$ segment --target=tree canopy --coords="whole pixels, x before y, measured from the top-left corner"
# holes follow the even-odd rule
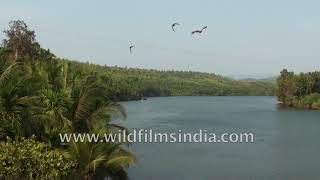
[[[126,179],[126,168],[135,162],[135,156],[129,150],[126,142],[108,142],[104,143],[92,142],[76,142],[62,143],[59,138],[59,133],[94,133],[104,135],[120,129],[125,130],[122,126],[113,124],[113,114],[121,115],[122,119],[126,117],[125,111],[121,105],[108,99],[108,89],[102,78],[95,73],[76,71],[65,61],[56,58],[53,54],[37,45],[34,32],[28,29],[23,21],[12,21],[10,25],[10,29],[5,32],[7,36],[0,51],[0,155],[1,163],[0,178],[11,179],[83,179],[87,180],[95,178],[98,171],[103,172],[104,176],[116,179]]]
[[[276,91],[279,101],[283,103],[284,105],[289,106],[305,108],[318,109],[320,108],[320,72],[301,73],[297,75],[292,72],[290,72],[286,69],[281,71],[280,75],[277,80],[277,91]]]
[[[8,49],[12,51],[12,55],[14,56],[13,60],[16,61],[23,56],[29,55],[30,56],[34,54],[39,45],[36,41],[35,36],[36,38],[35,32],[29,29],[25,22],[24,22],[20,20],[16,21],[11,21],[9,24],[9,29],[4,31],[5,34],[7,38],[3,40],[3,46]]]

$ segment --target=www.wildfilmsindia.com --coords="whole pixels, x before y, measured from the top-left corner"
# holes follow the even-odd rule
[[[151,129],[142,129],[136,130],[136,129],[131,132],[120,130],[115,133],[98,134],[92,133],[69,133],[59,134],[60,141],[63,143],[67,143],[71,141],[78,142],[102,143],[113,142],[119,143],[123,142],[136,143],[250,143],[254,142],[254,134],[246,132],[244,133],[236,133],[234,132],[217,134],[213,132],[206,130],[201,129],[197,131],[190,132],[186,132],[179,130],[176,132],[165,133],[161,132],[155,132]]]

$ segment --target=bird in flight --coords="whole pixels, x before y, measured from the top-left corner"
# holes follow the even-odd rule
[[[128,48],[130,49],[130,53],[132,54],[132,48],[136,47],[132,45]]]
[[[192,35],[196,33],[200,33],[199,34],[203,32],[203,30],[207,29],[207,26],[205,26],[200,30],[195,30],[191,32]]]
[[[174,23],[174,25],[173,23],[171,27],[174,32],[175,32],[175,26],[181,25],[178,23]]]

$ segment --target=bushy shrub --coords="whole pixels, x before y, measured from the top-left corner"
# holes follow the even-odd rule
[[[304,104],[307,105],[311,106],[313,103],[317,103],[320,99],[320,94],[318,93],[312,93],[312,94],[305,96],[303,99]]]
[[[66,176],[75,168],[75,163],[71,160],[67,158],[64,154],[62,150],[50,149],[46,144],[36,141],[34,137],[26,139],[22,138],[15,140],[8,138],[6,142],[0,142],[0,178],[11,179],[52,179],[60,177]]]

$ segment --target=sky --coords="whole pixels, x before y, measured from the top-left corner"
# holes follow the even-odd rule
[[[303,72],[319,70],[320,64],[320,1],[314,0],[198,0],[138,0],[132,1],[116,0],[66,0],[45,1],[41,0],[7,0],[0,3],[0,31],[8,29],[8,22],[12,20],[24,20],[30,28],[36,31],[37,40],[44,48],[48,48],[59,57],[104,65],[166,70],[185,70],[207,72],[230,76],[266,77],[276,75],[284,68],[297,72]],[[203,34],[191,36],[191,31],[204,26],[209,26]],[[171,31],[171,25],[174,21],[180,23],[175,32]],[[129,45],[134,45],[133,54],[129,52]],[[4,34],[0,33],[0,39],[4,39]]]

